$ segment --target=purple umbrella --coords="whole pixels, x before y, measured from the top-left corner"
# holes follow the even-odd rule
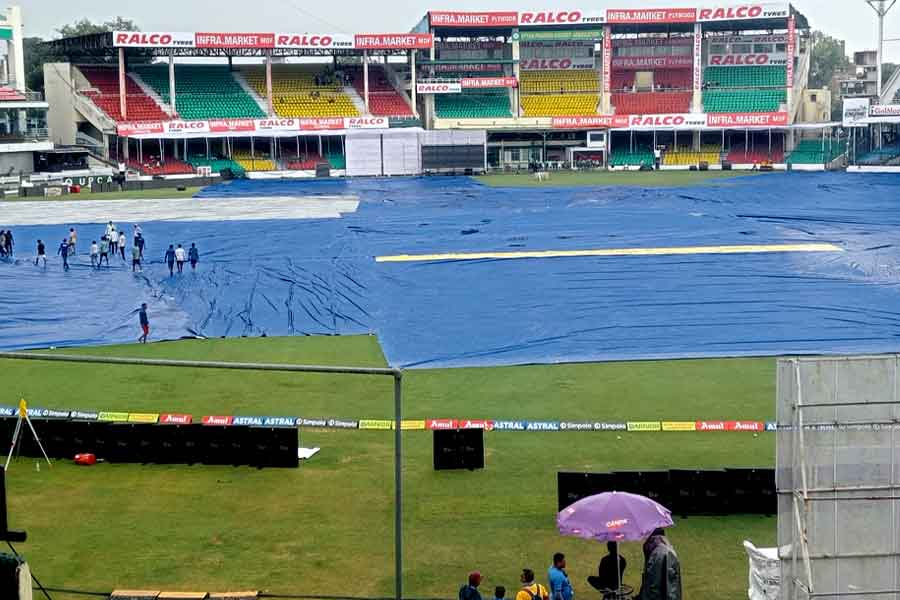
[[[654,530],[674,526],[670,511],[653,500],[639,495],[617,492],[609,492],[585,498],[573,504],[559,513],[557,519],[557,524],[561,534],[599,541],[611,541],[617,543],[624,541],[642,541],[651,535]]]
[[[561,534],[599,541],[642,541],[658,528],[666,528],[674,525],[670,511],[653,500],[639,495],[617,492],[609,492],[585,498],[573,504],[559,513],[557,520],[558,527]]]

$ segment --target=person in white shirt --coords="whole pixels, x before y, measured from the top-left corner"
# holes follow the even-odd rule
[[[110,237],[111,234],[116,228],[112,221],[109,221],[107,225],[106,224],[106,228],[105,232],[107,237]]]
[[[90,254],[91,264],[93,268],[98,268],[99,250],[99,245],[95,239],[90,246]]]
[[[178,272],[179,273],[183,273],[183,268],[186,258],[186,253],[184,249],[179,243],[175,251],[175,256]]]
[[[125,252],[127,240],[127,237],[123,231],[118,238],[118,247],[123,263],[126,259],[125,256]]]

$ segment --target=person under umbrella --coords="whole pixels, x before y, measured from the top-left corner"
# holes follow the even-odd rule
[[[617,492],[611,492],[585,498],[573,504],[559,513],[557,519],[558,531],[564,535],[605,542],[613,542],[617,545],[623,541],[642,541],[652,539],[659,530],[674,525],[670,511],[651,499],[639,495]],[[617,598],[621,596],[624,588],[621,583],[621,571],[618,571],[618,587],[606,591],[606,597]],[[680,583],[677,597],[669,595],[668,600],[680,600]],[[655,600],[656,596],[642,596],[642,600]],[[651,550],[657,551],[655,544]]]
[[[664,530],[660,528],[653,532],[644,544],[645,566],[638,600],[682,600],[682,587],[680,563],[673,547],[666,536]]]

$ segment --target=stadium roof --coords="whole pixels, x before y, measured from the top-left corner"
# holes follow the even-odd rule
[[[430,33],[393,33],[363,34],[297,33],[274,32],[264,33],[221,32],[130,32],[116,31],[66,38],[45,42],[42,47],[56,55],[70,58],[104,58],[116,55],[120,49],[127,49],[131,56],[140,55],[151,57],[175,55],[179,57],[263,57],[268,55],[278,57],[359,55],[365,52],[378,55],[403,54],[410,50],[430,48],[434,42]]]

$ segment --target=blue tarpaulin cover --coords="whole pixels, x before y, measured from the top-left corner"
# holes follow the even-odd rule
[[[359,210],[339,218],[211,222],[143,221],[149,265],[137,276],[119,258],[109,270],[93,271],[84,253],[91,237],[102,235],[103,224],[77,223],[14,227],[17,260],[0,263],[0,348],[15,349],[131,342],[139,336],[136,309],[143,300],[149,303],[153,339],[190,337],[377,333],[391,365],[407,367],[445,367],[666,358],[835,353],[894,352],[900,350],[900,177],[888,175],[823,174],[774,174],[674,189],[646,189],[634,187],[496,189],[467,178],[422,178],[265,182],[239,181],[204,189],[196,202],[216,203],[218,197],[359,196]],[[544,251],[799,244],[835,244],[838,251],[747,254],[705,254],[376,262],[375,257],[414,254]],[[202,260],[198,271],[170,278],[162,257],[169,242],[199,246]],[[54,252],[71,224],[79,228],[79,255],[70,273],[63,273]],[[45,273],[31,263],[37,238],[45,240],[52,261]],[[6,227],[0,205],[0,230]]]

